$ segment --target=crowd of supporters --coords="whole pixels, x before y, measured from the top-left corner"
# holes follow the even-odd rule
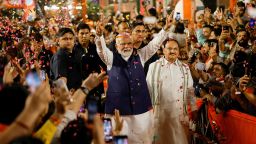
[[[104,132],[101,118],[104,114],[104,106],[107,86],[105,82],[107,68],[97,54],[95,42],[96,33],[99,26],[96,20],[92,26],[80,21],[73,21],[66,19],[61,20],[54,18],[36,19],[31,22],[26,22],[20,19],[14,19],[7,16],[0,16],[0,99],[0,143],[10,143],[30,141],[34,143],[60,143],[64,144],[73,143],[104,143]],[[177,40],[179,47],[179,60],[188,65],[193,79],[194,95],[198,101],[203,101],[204,105],[213,104],[218,114],[233,109],[256,117],[256,18],[248,14],[248,8],[255,8],[255,0],[249,3],[238,2],[233,10],[217,8],[214,12],[208,8],[204,8],[204,13],[198,16],[194,22],[173,17],[171,22],[171,26],[168,30],[168,37]],[[107,47],[112,51],[116,51],[116,36],[121,33],[130,33],[135,40],[143,39],[141,43],[134,43],[133,47],[139,50],[153,40],[166,24],[166,19],[162,13],[158,14],[153,7],[144,15],[139,15],[132,19],[127,19],[121,16],[101,17],[99,21],[104,24],[102,28]],[[159,49],[144,65],[144,71],[146,75],[150,64],[163,56],[163,44]],[[123,124],[118,109],[114,112],[116,125],[113,129],[113,135],[119,135]],[[87,110],[90,101],[96,101],[98,113],[91,122]],[[60,47],[67,48],[71,45],[60,40],[63,38],[74,38],[74,42],[71,46],[72,55],[59,51]],[[198,108],[198,117],[205,115],[201,104]],[[155,22],[150,22],[146,20],[153,17],[157,18]],[[218,137],[211,137],[214,141],[218,141]],[[65,37],[67,33],[74,37]],[[86,87],[86,91],[78,87]],[[138,29],[139,25],[143,27]]]

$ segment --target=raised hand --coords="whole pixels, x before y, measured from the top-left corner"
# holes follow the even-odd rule
[[[239,87],[240,91],[244,91],[246,88],[246,86],[250,79],[247,75],[245,75],[239,79]]]
[[[54,88],[54,95],[56,107],[56,111],[57,109],[56,113],[60,114],[64,114],[69,105],[67,104],[70,104],[72,100],[68,91],[63,87],[61,88]]]
[[[97,22],[96,31],[96,35],[99,36],[103,35],[104,25],[103,26],[104,22],[104,18],[102,13],[100,20]]]
[[[164,27],[164,30],[168,30],[171,26],[173,21],[172,22],[173,18],[174,12],[173,10],[172,12],[169,16],[168,14],[166,18],[166,23]]]
[[[11,67],[11,63],[10,62],[5,66],[4,70],[3,81],[6,85],[7,84],[13,83],[13,79],[15,78],[13,75],[14,67]]]
[[[101,72],[100,74],[96,73],[93,73],[88,76],[86,80],[83,81],[82,86],[86,87],[90,90],[91,90],[96,87],[102,82],[103,82],[103,81],[106,77],[106,72]]]
[[[46,80],[42,82],[40,86],[36,89],[36,91],[29,96],[26,101],[25,108],[28,107],[31,109],[35,110],[33,111],[37,111],[39,112],[45,110],[45,107],[46,109],[48,105],[52,98],[51,97],[49,81],[48,77],[46,77]]]
[[[218,20],[223,20],[224,17],[222,9],[218,9],[216,15]]]
[[[210,10],[207,6],[207,8],[205,8],[204,13],[204,17],[205,19],[209,19],[211,16],[211,8]]]
[[[120,115],[119,110],[115,109],[115,113],[114,117],[115,123],[116,124],[115,127],[114,131],[114,135],[119,135],[121,130],[122,130],[123,126],[123,121],[124,123],[123,119],[121,119]]]

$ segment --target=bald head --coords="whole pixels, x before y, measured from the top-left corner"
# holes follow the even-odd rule
[[[131,35],[128,33],[120,33],[122,34],[118,34],[116,37],[116,43],[118,43],[124,39],[131,39]]]

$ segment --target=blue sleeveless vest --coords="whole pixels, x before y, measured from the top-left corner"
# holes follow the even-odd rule
[[[109,75],[108,84],[107,96],[106,100],[105,109],[106,114],[113,114],[115,109],[117,109],[120,111],[120,115],[135,115],[144,113],[152,109],[152,105],[147,85],[143,67],[141,63],[139,55],[132,55],[127,62],[122,58],[120,54],[116,53],[113,53],[113,64],[111,70],[108,71],[108,77]]]

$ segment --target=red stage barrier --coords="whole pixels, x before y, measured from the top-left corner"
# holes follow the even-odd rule
[[[220,131],[222,135],[226,138],[221,144],[256,144],[256,138],[255,140],[256,132],[256,117],[252,116],[233,110],[231,110],[224,114],[216,114],[215,110],[213,106],[210,106],[208,110],[208,116],[210,121],[214,120],[220,128]]]

